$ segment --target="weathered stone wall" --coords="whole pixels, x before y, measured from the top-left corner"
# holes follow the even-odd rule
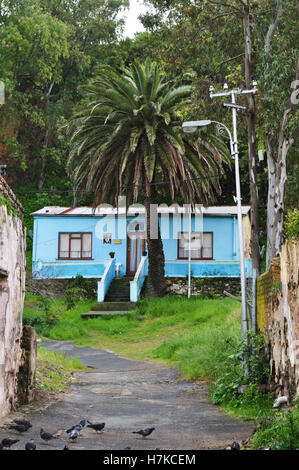
[[[240,278],[216,278],[197,278],[191,279],[191,291],[192,295],[203,295],[207,297],[225,297],[224,290],[229,292],[231,294],[237,296],[241,295]],[[167,293],[171,295],[187,295],[188,281],[182,278],[167,278],[166,281],[167,289]]]
[[[29,326],[24,326],[23,329],[22,341],[21,342],[22,353],[19,365],[18,375],[17,396],[17,404],[22,405],[27,404],[34,399],[35,389],[36,358],[37,356],[37,338],[35,329]]]
[[[22,208],[5,182],[0,176],[0,194],[9,200],[14,210],[14,214],[8,214],[8,212],[6,204],[0,205],[0,417],[6,414],[16,405],[17,395],[17,376],[21,354],[22,321],[22,317],[25,289],[25,229],[22,222]]]
[[[282,395],[287,395],[291,398],[299,394],[299,283],[298,279],[299,275],[299,241],[297,242],[287,242],[282,248],[280,256],[273,261],[270,270],[258,278],[257,283],[257,299],[258,321],[259,329],[265,333],[268,345],[271,373],[271,389]]]

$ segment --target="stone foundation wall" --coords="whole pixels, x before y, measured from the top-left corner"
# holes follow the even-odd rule
[[[270,270],[258,278],[257,283],[257,299],[258,321],[259,329],[265,333],[268,345],[271,374],[271,389],[279,395],[287,395],[290,399],[299,394],[299,279],[299,240],[297,243],[287,242],[283,247],[279,258],[273,260]]]
[[[203,295],[210,298],[219,297],[225,297],[224,290],[236,296],[241,296],[240,278],[222,278],[216,277],[218,278],[199,278],[191,279],[191,295]],[[188,281],[187,279],[179,278],[166,278],[167,292],[170,295],[187,295]]]

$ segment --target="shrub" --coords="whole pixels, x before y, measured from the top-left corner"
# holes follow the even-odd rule
[[[96,279],[89,279],[85,278],[81,275],[77,275],[76,277],[69,280],[67,290],[66,290],[70,297],[73,295],[76,304],[78,297],[80,301],[82,299],[87,299],[94,298],[96,291]]]
[[[234,407],[240,407],[251,403],[255,404],[260,400],[261,395],[258,389],[258,385],[268,382],[270,370],[269,369],[268,360],[266,356],[264,339],[261,334],[256,335],[250,332],[247,336],[233,346],[234,352],[226,358],[224,365],[224,370],[217,380],[214,384],[212,390],[212,402],[216,404],[229,403]],[[241,395],[238,390],[241,385],[249,385]]]
[[[294,209],[294,210],[290,212],[286,215],[285,222],[285,227],[284,229],[287,239],[292,240],[297,240],[299,237],[299,209]]]
[[[55,310],[57,311],[53,312],[51,299],[48,297],[39,296],[38,301],[38,308],[43,311],[44,315],[44,317],[45,325],[50,327],[56,324],[58,320],[60,313],[57,309]]]

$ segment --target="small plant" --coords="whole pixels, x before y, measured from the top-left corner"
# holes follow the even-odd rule
[[[114,258],[115,252],[109,252],[109,256],[112,258]]]
[[[7,211],[8,215],[16,216],[18,212],[17,211],[13,205],[10,199],[6,198],[0,194],[0,206],[4,205],[7,207]]]
[[[52,307],[50,298],[46,297],[40,296],[38,303],[38,305],[39,309],[43,311],[45,324],[48,326],[52,326],[56,324],[58,320],[60,312],[58,311],[53,312],[51,307]]]
[[[66,292],[65,298],[66,306],[68,310],[74,307],[79,302],[85,298],[85,293],[84,289],[77,287],[74,287],[66,289],[65,294]]]
[[[275,282],[272,285],[272,291],[276,293],[279,293],[281,289],[281,282],[279,281]]]
[[[199,288],[202,287],[205,281],[204,279],[197,279],[195,283],[195,286]]]

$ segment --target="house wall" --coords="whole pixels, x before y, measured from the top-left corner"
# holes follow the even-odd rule
[[[120,217],[116,224],[113,217],[71,216],[35,216],[34,223],[33,266],[33,278],[67,278],[74,277],[78,274],[92,278],[100,278],[103,274],[109,258],[109,252],[114,251],[116,262],[121,263],[121,276],[125,275],[126,271],[127,247],[127,227],[133,220],[144,223],[144,217]],[[203,224],[200,228],[205,232],[213,232],[213,261],[192,261],[192,275],[202,277],[211,276],[240,277],[239,256],[238,225],[236,217],[210,217],[203,217]],[[178,260],[178,247],[177,232],[188,231],[188,217],[182,217],[179,223],[169,214],[169,225],[167,216],[160,217],[160,223],[165,259],[165,276],[185,276],[188,271],[188,262],[184,260]],[[58,232],[92,232],[92,260],[88,261],[67,260],[58,260]],[[112,234],[112,244],[103,244],[102,232],[108,232]],[[251,271],[251,261],[246,259],[246,268],[249,275]],[[193,216],[192,221],[192,230],[198,230]],[[116,239],[119,243],[115,244]]]
[[[22,317],[25,289],[25,230],[21,218],[15,214],[8,214],[7,206],[5,204],[0,206],[0,417],[8,413],[11,409],[15,407],[17,400],[18,378],[19,365],[22,354],[21,342],[22,336]],[[4,194],[6,198],[10,196],[9,189],[0,177],[0,194]],[[15,200],[11,196],[10,201],[17,212],[18,208]],[[2,191],[2,185],[5,186],[5,191]]]

